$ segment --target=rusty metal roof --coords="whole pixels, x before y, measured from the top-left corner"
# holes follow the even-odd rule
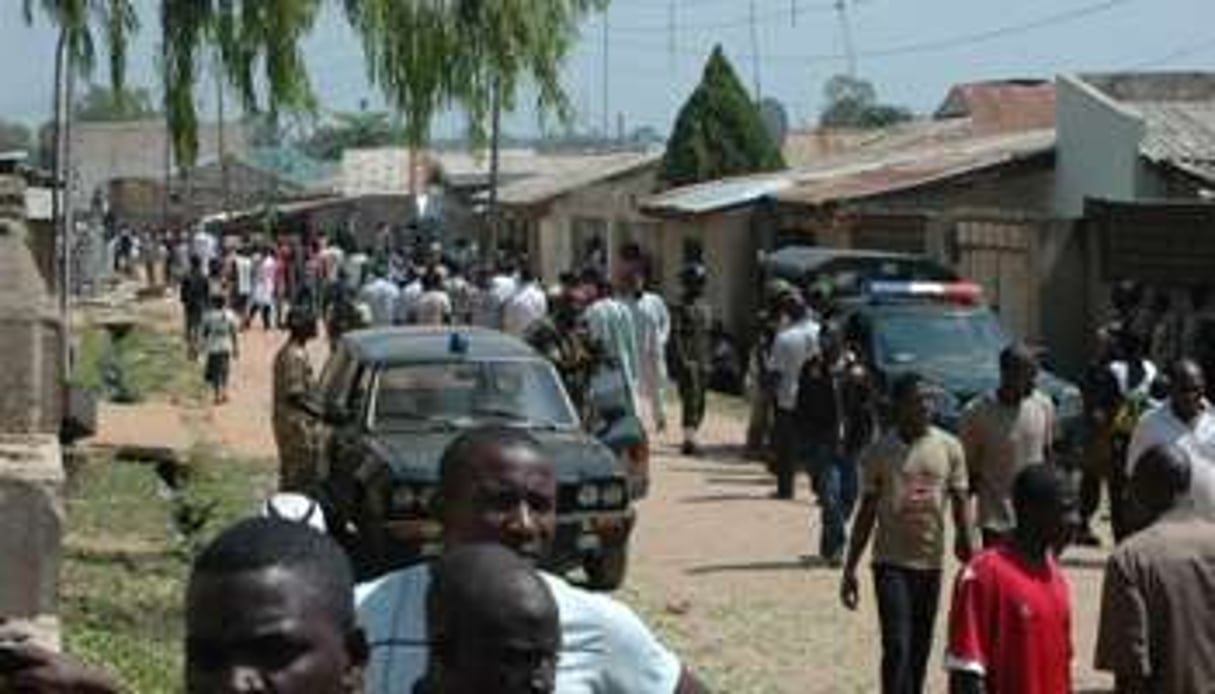
[[[1050,128],[1055,126],[1055,88],[1052,82],[1034,79],[1013,79],[978,82],[957,85],[952,88],[934,116],[939,119],[968,118],[975,133],[1005,133]]]

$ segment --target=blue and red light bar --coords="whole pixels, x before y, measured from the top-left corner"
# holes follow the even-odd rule
[[[875,281],[868,285],[868,294],[876,298],[905,299],[915,299],[967,305],[975,305],[982,301],[982,288],[977,284],[970,282],[892,281]]]

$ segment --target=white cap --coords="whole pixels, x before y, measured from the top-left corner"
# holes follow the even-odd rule
[[[323,511],[318,503],[307,496],[296,493],[280,493],[274,495],[265,501],[260,508],[259,515],[268,518],[272,518],[301,523],[305,524],[322,533],[327,533],[327,526]]]

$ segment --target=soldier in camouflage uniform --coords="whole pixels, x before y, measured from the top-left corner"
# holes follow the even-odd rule
[[[710,329],[711,323],[710,310],[703,298],[706,272],[701,263],[689,263],[681,273],[683,292],[680,302],[672,311],[671,350],[673,375],[677,383],[681,405],[684,440],[682,450],[685,455],[699,455],[697,433],[704,419],[706,389],[711,363]]]
[[[304,408],[304,402],[313,387],[313,374],[306,347],[308,342],[316,335],[316,320],[305,311],[293,311],[289,319],[290,338],[275,356],[273,379],[273,428],[279,454],[280,470],[279,491],[286,492],[311,493],[316,474],[316,437],[312,421]]]

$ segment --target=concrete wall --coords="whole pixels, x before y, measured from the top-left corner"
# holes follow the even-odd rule
[[[603,222],[605,246],[613,253],[624,241],[636,241],[653,255],[661,255],[657,239],[658,225],[639,211],[639,202],[654,191],[656,183],[656,165],[578,189],[547,202],[533,206],[503,205],[504,214],[527,225],[530,230],[533,268],[547,280],[554,280],[559,273],[573,267],[582,251],[578,244],[586,239],[577,238],[576,229],[583,222]]]
[[[72,193],[75,203],[86,208],[91,204],[94,191],[100,189],[104,191],[110,180],[117,178],[163,179],[165,163],[166,129],[162,120],[107,123],[76,123],[72,130]],[[219,127],[213,124],[202,124],[198,130],[198,160],[203,161],[217,158],[219,150]],[[225,127],[225,151],[233,156],[243,156],[247,150],[247,139],[241,126],[229,123]],[[178,164],[173,159],[170,166],[175,170]]]
[[[661,224],[662,275],[668,301],[677,300],[678,274],[683,264],[683,250],[686,240],[697,240],[702,244],[708,273],[707,299],[715,319],[722,320],[727,330],[737,337],[746,338],[754,327],[756,309],[759,303],[757,255],[760,248],[751,208],[742,209],[685,219],[666,220]]]
[[[1146,127],[1141,117],[1112,100],[1081,80],[1071,76],[1059,76],[1056,87],[1057,135],[1057,182],[1054,213],[1061,218],[1074,219],[1082,217],[1085,197],[1095,197],[1116,200],[1134,200],[1143,186],[1139,147],[1146,133]]]

